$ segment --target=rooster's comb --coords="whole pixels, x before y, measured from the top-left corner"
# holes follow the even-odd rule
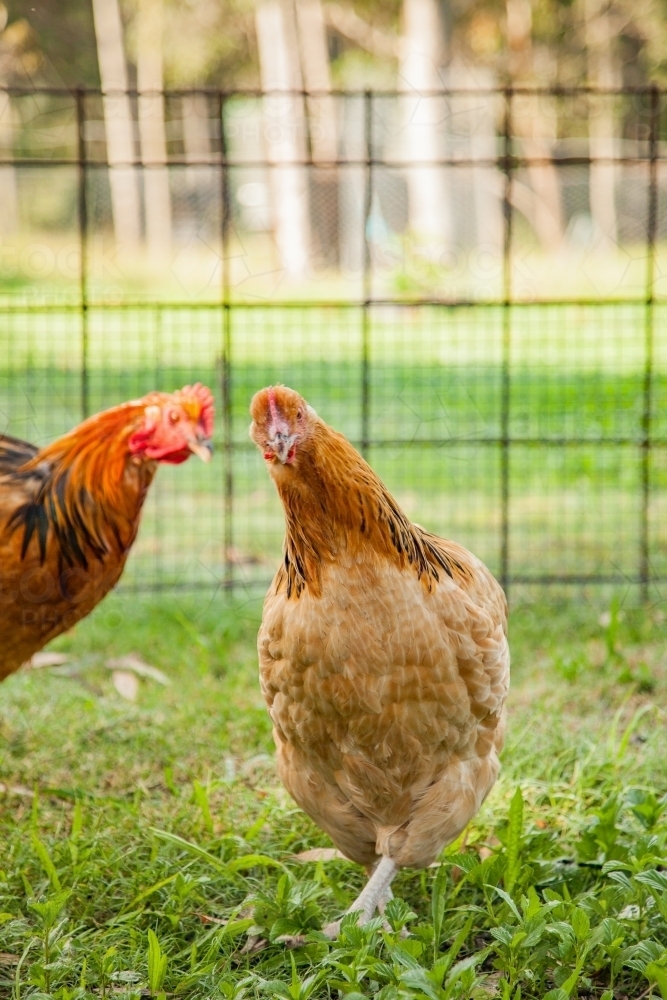
[[[215,406],[213,394],[210,389],[199,382],[191,386],[186,386],[174,393],[176,399],[192,419],[201,423],[206,437],[211,437],[213,433]]]

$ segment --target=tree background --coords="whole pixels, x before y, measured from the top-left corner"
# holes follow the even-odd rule
[[[448,56],[492,69],[499,79],[535,79],[541,83],[580,84],[588,79],[586,22],[592,17],[604,25],[611,38],[617,83],[638,86],[648,81],[667,82],[667,4],[658,0],[605,0],[601,3],[582,0],[450,0],[441,4],[446,29]],[[165,0],[164,77],[166,87],[205,85],[228,88],[260,85],[253,0]],[[98,86],[99,79],[91,1],[78,0],[8,0],[0,22],[7,20],[0,39],[7,83],[27,82]],[[400,38],[402,26],[401,0],[346,0],[339,4],[324,4],[333,84],[342,87],[390,87],[396,84],[400,60],[391,54],[391,42]],[[138,0],[121,0],[130,81],[136,80],[136,25]],[[363,37],[364,22],[385,45],[368,46]],[[357,24],[357,39],[341,33],[333,24]]]

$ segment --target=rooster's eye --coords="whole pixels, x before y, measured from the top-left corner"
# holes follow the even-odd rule
[[[180,418],[180,414],[176,411],[171,411],[169,415],[169,420],[170,418],[171,423],[175,424],[179,422]]]

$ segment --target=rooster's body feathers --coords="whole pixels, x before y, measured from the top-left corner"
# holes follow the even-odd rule
[[[159,460],[181,462],[192,450],[200,453],[208,445],[213,419],[212,397],[206,388],[194,385],[174,394],[156,393],[98,414],[43,449],[9,436],[0,436],[0,681],[14,671],[44,645],[88,614],[118,581],[137,533],[142,507]]]
[[[2,507],[0,520],[0,679],[11,673],[49,641],[87,615],[118,581],[135,537],[143,498],[156,468],[156,463],[132,468],[125,474],[125,510],[103,510],[94,497],[82,492],[77,503],[67,504],[68,474],[57,476],[58,470],[49,459],[39,460],[39,451],[27,443],[5,438],[0,440],[0,495]]]

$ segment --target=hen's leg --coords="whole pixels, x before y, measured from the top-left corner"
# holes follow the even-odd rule
[[[377,865],[373,873],[361,893],[348,909],[346,913],[360,912],[359,924],[363,925],[371,920],[379,904],[388,900],[388,891],[399,866],[388,856],[383,856]],[[336,921],[323,928],[324,933],[331,939],[335,939],[340,931],[340,921]]]

